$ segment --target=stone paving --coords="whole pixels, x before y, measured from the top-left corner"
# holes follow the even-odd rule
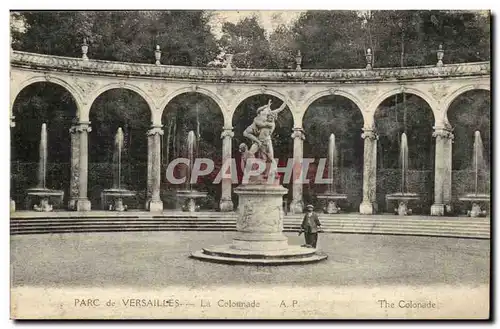
[[[300,287],[328,285],[339,286],[420,285],[445,285],[476,286],[490,283],[490,240],[401,236],[344,234],[320,234],[318,247],[329,255],[326,261],[310,265],[266,266],[230,265],[203,262],[189,257],[191,252],[207,246],[230,242],[235,232],[124,232],[120,233],[90,233],[27,235],[11,237],[11,286],[52,287],[137,287],[150,288],[180,285],[196,288],[210,286],[283,284]],[[303,237],[289,233],[289,244],[298,245],[303,244]]]

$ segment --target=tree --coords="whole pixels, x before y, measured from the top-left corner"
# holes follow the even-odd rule
[[[26,28],[26,32],[19,32],[12,28],[13,48],[19,50],[40,53],[74,57],[80,57],[83,38],[87,38],[89,45],[89,57],[97,59],[147,63],[152,63],[154,59],[154,50],[157,44],[162,48],[162,63],[177,65],[194,65],[201,66],[205,65],[214,58],[218,51],[216,41],[210,30],[207,13],[200,11],[73,11],[69,12],[59,11],[45,11],[41,12],[19,12],[13,19],[22,19]]]
[[[362,25],[362,17],[355,11],[308,11],[299,18],[293,26],[292,30],[295,35],[294,39],[303,56],[303,68],[359,68],[365,65],[363,44],[361,40],[363,36]]]
[[[272,67],[272,56],[269,41],[266,37],[265,31],[260,25],[256,17],[247,17],[236,23],[227,22],[223,24],[222,30],[223,34],[219,41],[221,49],[225,52],[234,55],[233,59],[233,63],[236,67],[245,68],[267,68]]]
[[[397,10],[385,11],[372,11],[364,17],[365,46],[371,47],[374,54],[374,63],[376,67],[412,66],[423,65],[433,65],[437,62],[436,51],[441,43],[445,50],[445,62],[454,63],[489,60],[489,41],[490,37],[489,14],[481,12],[461,11],[405,11]]]
[[[273,60],[273,67],[284,69],[282,68],[288,69],[295,68],[295,57],[298,51],[298,46],[296,42],[296,36],[292,30],[292,27],[281,24],[271,33],[270,38],[270,48]]]

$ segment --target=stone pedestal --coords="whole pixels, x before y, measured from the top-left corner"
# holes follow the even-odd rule
[[[430,212],[431,216],[444,216],[445,212],[445,205],[443,204],[439,204],[433,203],[435,204],[431,205]]]
[[[360,209],[359,207],[360,214],[375,214],[376,212],[377,206],[376,208],[376,203],[366,201],[368,202],[362,202],[360,205]]]
[[[282,234],[284,213],[282,207],[282,196],[287,193],[287,189],[278,185],[251,185],[236,188],[235,191],[239,197],[237,228],[238,234],[233,240],[233,245],[235,249],[254,250],[282,250],[287,249],[288,243],[287,238]]]
[[[221,212],[230,212],[234,210],[234,205],[232,200],[230,199],[221,199],[219,204],[219,208]]]
[[[16,204],[14,200],[10,199],[10,212],[15,212],[16,210]]]
[[[163,201],[159,200],[151,200],[148,205],[148,208],[150,212],[162,212],[163,210]]]
[[[76,210],[79,211],[90,211],[91,209],[91,201],[86,198],[82,199],[78,199],[76,203]]]
[[[287,237],[283,233],[283,215],[282,201],[283,195],[287,193],[287,189],[279,185],[255,184],[237,187],[235,191],[239,196],[237,227],[237,232],[231,244],[205,248],[192,254],[194,258],[203,260],[227,263],[239,263],[265,265],[272,265],[313,262],[326,259],[326,255],[317,253],[316,249],[297,246],[289,246]]]

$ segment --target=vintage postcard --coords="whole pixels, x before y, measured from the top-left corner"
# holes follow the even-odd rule
[[[166,10],[50,11],[10,11],[10,317],[17,319],[490,319],[491,160],[491,16],[489,11],[428,10],[342,10],[264,11]]]

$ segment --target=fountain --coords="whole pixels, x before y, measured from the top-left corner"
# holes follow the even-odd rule
[[[177,191],[177,196],[181,205],[182,211],[193,212],[197,211],[199,207],[196,203],[196,199],[206,197],[208,193],[199,191],[193,188],[193,184],[191,182],[191,177],[194,161],[196,138],[194,131],[189,131],[187,141],[187,150],[188,162],[186,170],[186,180],[184,184],[184,188]]]
[[[386,195],[386,201],[387,209],[389,209],[390,203],[392,201],[397,201],[398,207],[394,210],[396,214],[403,216],[411,215],[413,210],[408,208],[408,201],[416,201],[420,200],[419,194],[408,192],[408,145],[406,133],[402,133],[401,137],[400,154],[401,176],[401,188],[400,192],[395,193]]]
[[[283,104],[279,109],[272,111],[269,104],[258,108],[256,116],[251,126],[244,131],[243,135],[253,142],[250,148],[245,144],[240,145],[242,156],[241,166],[243,170],[243,176],[242,183],[234,190],[238,195],[238,215],[236,225],[237,232],[233,238],[232,243],[215,246],[209,246],[192,253],[192,257],[202,260],[215,262],[260,265],[277,265],[307,263],[324,260],[328,256],[314,248],[297,245],[288,245],[288,239],[283,233],[283,222],[284,218],[283,203],[283,195],[287,194],[287,189],[281,186],[279,178],[274,168],[274,154],[272,142],[272,134],[274,130],[277,115],[287,104]]]
[[[35,204],[32,208],[36,211],[42,211],[47,212],[53,210],[53,206],[50,202],[50,197],[55,197],[62,203],[64,196],[64,192],[59,190],[54,190],[46,188],[47,162],[48,154],[47,131],[47,127],[46,123],[43,123],[41,129],[41,137],[39,151],[38,183],[37,187],[28,189],[27,192],[28,197],[27,200],[27,208],[31,209],[31,199],[34,197],[39,199],[39,204]]]
[[[101,196],[101,201],[104,209],[118,211],[124,211],[128,209],[127,205],[124,205],[123,198],[128,197],[135,197],[137,192],[126,189],[121,186],[121,169],[122,155],[124,144],[124,138],[123,131],[121,127],[119,127],[115,136],[115,142],[113,156],[113,184],[111,189],[106,189],[102,191]],[[108,200],[110,198],[112,199],[112,203],[108,204]]]
[[[324,212],[330,214],[338,214],[341,210],[337,203],[342,200],[347,200],[347,195],[337,193],[337,186],[338,178],[340,177],[339,173],[338,158],[336,145],[335,140],[335,135],[332,133],[329,138],[328,157],[328,178],[331,182],[328,187],[328,191],[322,195],[318,195],[317,198],[321,200],[326,200],[326,205],[324,208]]]
[[[484,147],[482,141],[480,132],[476,131],[474,136],[473,155],[474,189],[474,193],[469,193],[464,196],[459,198],[459,201],[463,201],[472,203],[471,210],[467,211],[467,215],[471,217],[481,217],[487,215],[487,211],[483,210],[481,206],[489,205],[490,201],[490,195],[486,193],[487,187],[481,188],[480,179],[480,173],[487,173],[487,165],[484,156]]]

